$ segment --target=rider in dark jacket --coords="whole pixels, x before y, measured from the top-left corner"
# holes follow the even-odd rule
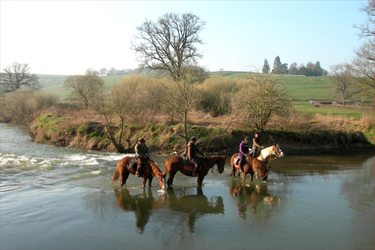
[[[188,144],[187,149],[187,153],[189,161],[194,164],[194,168],[192,174],[192,176],[195,176],[199,166],[201,165],[200,163],[202,160],[202,158],[198,157],[197,154],[198,153],[204,156],[204,154],[198,150],[197,145],[196,147],[197,138],[195,137],[191,137],[190,141]]]
[[[246,161],[246,158],[249,154],[249,143],[250,139],[249,137],[245,137],[244,141],[241,142],[239,147],[240,157],[240,168],[243,173],[243,166]]]
[[[139,138],[135,148],[136,157],[138,162],[137,169],[135,175],[138,175],[136,176],[140,177],[142,176],[145,169],[148,165],[149,156],[148,155],[148,148],[145,143],[145,139],[143,138]]]

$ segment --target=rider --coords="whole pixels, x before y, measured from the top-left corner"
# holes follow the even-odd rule
[[[253,139],[253,145],[252,150],[253,148],[253,157],[257,157],[260,153],[261,149],[264,149],[264,147],[261,142],[260,137],[260,133],[258,132],[256,132]]]
[[[136,157],[138,162],[137,169],[135,175],[138,175],[136,176],[141,177],[148,163],[149,158],[148,153],[148,148],[145,143],[145,139],[141,137],[141,138],[138,139],[138,143],[136,144],[135,149]]]
[[[196,145],[197,141],[197,138],[193,136],[194,137],[191,137],[187,147],[187,153],[189,161],[194,164],[194,167],[193,171],[192,176],[195,176],[198,168],[201,164],[202,158],[198,157],[197,158],[197,153],[202,154],[200,155],[204,156],[204,153],[200,152],[197,147]]]
[[[240,168],[242,172],[244,171],[243,168],[244,163],[246,162],[246,158],[249,154],[249,143],[250,139],[249,137],[245,137],[245,139],[241,142],[239,147],[240,157]]]

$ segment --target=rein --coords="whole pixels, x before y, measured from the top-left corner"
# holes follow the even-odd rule
[[[275,152],[275,157],[276,158],[272,159],[272,154],[273,156],[275,146],[273,146],[270,153],[269,152],[270,158],[269,162],[271,162],[271,160],[276,160],[278,156]]]

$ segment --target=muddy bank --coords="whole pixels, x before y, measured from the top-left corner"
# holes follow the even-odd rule
[[[375,148],[367,139],[362,132],[320,131],[291,131],[267,130],[262,132],[262,141],[264,146],[269,146],[277,142],[286,154],[292,155],[311,154],[353,154],[361,153],[370,154],[375,152]],[[46,114],[36,118],[30,127],[30,131],[34,141],[40,143],[45,143],[60,146],[79,148],[90,150],[95,150],[115,152],[117,151],[112,142],[107,138],[105,128],[103,123],[95,121],[79,121],[65,117],[60,117],[53,114]],[[180,153],[184,151],[185,140],[180,136],[183,130],[182,124],[168,125],[147,123],[146,125],[134,124],[127,124],[125,130],[123,137],[123,145],[127,152],[132,153],[138,137],[143,137],[147,139],[147,144],[152,152],[163,154],[170,154],[174,152]],[[255,130],[251,129],[247,130],[236,130],[217,127],[190,126],[189,131],[189,136],[196,136],[199,140],[199,146],[205,152],[224,154],[230,155],[238,151],[238,146],[245,136],[253,137]]]

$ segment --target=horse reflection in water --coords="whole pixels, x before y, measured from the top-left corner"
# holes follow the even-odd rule
[[[142,194],[135,195],[131,195],[128,189],[121,188],[123,189],[114,189],[115,196],[117,200],[117,203],[119,207],[126,211],[134,211],[135,215],[135,225],[137,228],[139,233],[143,233],[146,226],[148,222],[153,210],[158,208],[161,203],[155,200],[152,193],[151,188],[148,188],[147,195],[145,190],[143,190]]]
[[[256,184],[244,185],[243,182],[237,180],[233,180],[230,184],[230,193],[233,198],[237,201],[237,206],[240,217],[244,219],[247,217],[247,210],[249,206],[251,209],[251,213],[254,214],[264,212],[264,209],[268,206],[274,207],[281,201],[281,197],[276,196],[272,196],[268,190],[267,185],[258,185]]]
[[[167,193],[158,197],[158,199],[155,199],[150,187],[147,191],[143,190],[142,194],[132,195],[130,194],[129,190],[123,188],[121,189],[114,189],[115,196],[119,207],[126,211],[133,211],[135,214],[135,225],[138,230],[136,231],[142,234],[154,210],[161,209],[165,209],[185,213],[187,217],[186,222],[191,232],[194,232],[195,224],[198,218],[206,214],[224,214],[224,204],[221,196],[214,196],[209,199],[203,193],[202,188],[197,188],[197,194],[190,195],[185,195],[185,192],[179,192],[180,195],[176,195],[172,188],[168,188]]]
[[[208,214],[224,214],[224,205],[223,200],[221,196],[214,196],[209,199],[204,195],[201,187],[197,187],[197,194],[191,195],[187,195],[183,194],[177,197],[173,188],[168,188],[167,191],[166,208],[170,210],[186,213],[187,217],[186,222],[188,227],[191,232],[194,232],[195,224],[196,221],[200,216]]]

